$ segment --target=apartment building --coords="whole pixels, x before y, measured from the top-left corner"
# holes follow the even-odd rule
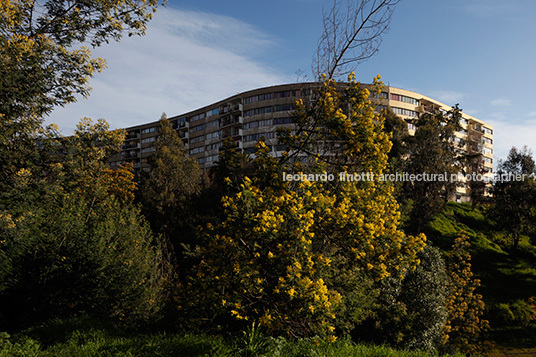
[[[308,96],[317,83],[294,83],[261,88],[241,93],[190,112],[168,118],[174,128],[187,146],[189,156],[197,161],[202,168],[209,168],[217,162],[220,149],[225,139],[232,139],[240,150],[246,153],[253,152],[255,143],[263,136],[275,156],[280,154],[285,149],[277,143],[276,133],[278,127],[294,128],[292,115],[297,98]],[[387,106],[407,122],[410,134],[416,132],[414,122],[420,114],[435,109],[449,111],[450,106],[418,93],[394,87],[386,86],[379,97],[375,99],[378,107]],[[468,153],[482,153],[481,168],[486,175],[491,175],[493,167],[493,128],[490,124],[462,112],[461,125],[462,129],[456,133],[455,142],[461,145],[458,149]],[[137,170],[148,168],[147,160],[155,150],[154,143],[158,136],[158,120],[149,123],[127,128],[128,134],[122,148],[121,153],[110,158],[110,163],[113,167],[130,161]],[[468,188],[462,183],[458,190],[456,200],[467,201]]]

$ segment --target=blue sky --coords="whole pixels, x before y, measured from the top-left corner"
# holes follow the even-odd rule
[[[144,37],[125,38],[122,42],[95,49],[94,54],[106,58],[109,68],[92,80],[93,92],[88,100],[81,99],[76,103],[53,112],[47,122],[58,123],[64,134],[70,134],[81,117],[105,118],[114,129],[158,120],[163,111],[172,116],[203,106],[243,91],[259,87],[296,81],[299,69],[310,76],[311,61],[321,29],[321,7],[329,7],[331,0],[213,1],[171,0],[167,7],[159,10]],[[534,90],[536,82],[536,49],[531,43],[536,33],[536,3],[532,0],[401,0],[395,11],[389,32],[385,36],[378,54],[357,68],[358,80],[369,83],[376,74],[381,74],[384,83],[422,93],[450,105],[458,103],[465,112],[492,124],[495,130],[495,161],[505,158],[510,147],[527,145],[536,152],[536,101]]]

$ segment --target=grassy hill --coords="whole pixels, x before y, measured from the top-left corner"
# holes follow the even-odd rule
[[[511,247],[511,242],[504,233],[498,232],[494,223],[486,218],[485,213],[486,208],[482,206],[472,209],[470,204],[462,204],[449,202],[443,211],[431,224],[427,234],[431,243],[447,251],[456,236],[463,230],[469,237],[472,247],[472,267],[475,274],[481,281],[481,287],[480,292],[483,296],[487,306],[487,312],[486,317],[490,322],[491,327],[488,338],[496,343],[499,350],[515,349],[519,351],[525,350],[536,351],[536,247],[531,245],[527,236],[522,237],[519,248],[515,251]]]

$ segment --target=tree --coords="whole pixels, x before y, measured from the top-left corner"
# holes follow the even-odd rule
[[[408,125],[405,120],[393,112],[390,108],[382,109],[382,115],[384,118],[384,131],[391,134],[392,147],[388,154],[390,167],[393,171],[401,167],[405,158],[408,153],[408,144],[409,136]]]
[[[89,49],[80,45],[88,43],[96,47],[110,39],[119,40],[125,31],[130,35],[143,34],[147,23],[156,9],[158,0],[143,0],[107,2],[88,1],[82,2],[48,0],[41,3],[34,0],[22,1],[12,1],[2,0],[0,4],[0,187],[2,191],[9,189],[14,183],[16,173],[21,169],[27,169],[38,173],[41,169],[40,165],[47,160],[40,155],[49,151],[39,149],[37,145],[44,142],[37,140],[40,135],[45,135],[41,129],[43,116],[50,113],[55,106],[62,106],[75,101],[77,95],[88,96],[90,89],[88,84],[90,78],[105,67],[104,59],[92,58]]]
[[[447,272],[450,281],[449,286],[449,293],[446,304],[448,311],[448,317],[445,330],[444,343],[449,347],[464,353],[474,353],[479,351],[480,347],[478,340],[480,336],[488,327],[488,321],[482,318],[485,309],[485,305],[482,299],[482,295],[478,294],[476,291],[480,285],[480,281],[474,278],[471,268],[471,256],[469,252],[470,243],[468,237],[463,233],[456,238],[453,244],[452,249],[447,255],[446,259],[447,267]]]
[[[175,130],[173,130],[169,121],[163,113],[159,125],[160,129],[158,138],[155,144],[155,154],[149,159],[150,169],[142,179],[141,192],[140,192],[145,214],[149,217],[155,231],[164,234],[169,240],[176,231],[177,224],[188,217],[187,206],[192,197],[199,193],[202,181],[202,173],[196,161],[187,157],[187,149]]]
[[[110,131],[104,120],[94,124],[86,117],[72,136],[63,139],[53,127],[41,128],[44,116],[50,113],[55,106],[63,106],[89,94],[89,79],[106,66],[101,58],[92,58],[90,50],[80,45],[89,44],[95,47],[111,39],[119,40],[123,33],[142,34],[157,5],[157,0],[117,1],[113,2],[91,1],[81,2],[49,0],[40,3],[34,0],[22,1],[0,0],[0,190],[2,197],[0,208],[2,239],[0,243],[0,279],[1,314],[10,317],[10,322],[22,323],[87,312],[110,318],[117,322],[147,321],[156,316],[160,306],[166,264],[162,262],[159,240],[155,238],[132,201],[135,186],[131,167],[123,167],[113,171],[106,164],[106,156],[121,145],[125,135],[118,131]]]
[[[184,313],[195,313],[197,323],[210,322],[228,326],[239,326],[246,321],[259,321],[271,332],[295,337],[319,335],[334,341],[336,331],[348,332],[358,322],[367,316],[376,293],[375,284],[392,275],[404,275],[417,264],[416,254],[425,246],[425,236],[407,236],[398,229],[399,215],[390,184],[381,180],[361,181],[347,181],[336,184],[308,179],[292,182],[282,179],[282,172],[290,168],[285,162],[270,156],[265,142],[258,142],[253,166],[257,168],[254,176],[244,178],[239,191],[224,198],[225,215],[222,223],[206,227],[200,237],[200,244],[196,251],[199,261],[185,289],[188,293],[180,303]],[[389,144],[388,135],[383,132],[382,121],[368,99],[368,90],[360,87],[351,77],[344,102],[334,95],[336,84],[333,80],[326,80],[319,95],[319,112],[314,116],[331,125],[332,135],[349,138],[339,162],[355,163],[356,158],[364,158],[359,165],[377,176],[386,169]],[[300,172],[305,175],[322,171],[325,164],[321,162],[308,166],[298,165],[291,170],[296,172],[301,167],[307,170]],[[307,115],[312,111],[300,104],[297,115]],[[349,103],[348,116],[341,111]]]
[[[351,74],[348,78],[348,83],[340,84],[324,76],[316,92],[311,93],[313,98],[309,101],[298,100],[295,116],[297,130],[293,132],[289,130],[279,130],[278,135],[279,142],[287,147],[287,153],[282,156],[281,160],[284,164],[288,162],[299,161],[304,165],[317,165],[317,162],[324,164],[323,169],[336,174],[342,171],[346,171],[350,173],[375,172],[382,170],[381,166],[391,146],[388,136],[383,129],[384,117],[375,113],[375,107],[370,98],[370,89],[361,87],[360,83],[356,81],[355,75]],[[376,76],[371,91],[381,92],[381,85],[380,76]],[[375,141],[379,149],[370,143]],[[297,168],[302,169],[299,164]]]
[[[187,149],[177,133],[163,113],[160,122],[159,136],[155,143],[156,150],[153,156],[149,158],[150,170],[142,173],[139,195],[142,205],[142,211],[149,221],[154,232],[162,235],[169,260],[173,263],[177,277],[190,267],[185,262],[184,250],[190,245],[194,243],[197,227],[204,222],[205,217],[197,205],[203,185],[203,178],[201,169],[195,160],[187,157]]]
[[[122,324],[146,323],[158,318],[165,297],[163,288],[168,275],[167,265],[162,256],[161,243],[152,233],[137,207],[132,203],[134,188],[132,167],[126,167],[113,171],[106,164],[107,154],[118,148],[124,139],[123,131],[109,131],[106,123],[102,120],[95,124],[86,118],[78,127],[73,136],[56,138],[56,149],[60,148],[62,153],[55,156],[56,160],[47,164],[38,176],[25,169],[20,169],[15,178],[15,183],[0,213],[2,224],[0,228],[3,239],[0,245],[1,267],[9,267],[0,273],[4,275],[3,283],[0,287],[0,314],[5,328],[21,327],[58,317],[70,317],[83,312]]]
[[[394,9],[400,0],[349,0],[345,1],[335,0],[329,12],[323,12],[323,33],[319,40],[317,50],[313,60],[313,75],[318,79],[323,73],[330,79],[344,78],[352,72],[358,64],[368,59],[377,53],[382,40],[382,35],[388,31]]]
[[[536,174],[535,163],[531,153],[525,146],[521,151],[513,147],[510,151],[506,160],[499,163],[496,175],[498,178],[495,183],[493,189],[493,197],[494,205],[489,212],[490,217],[496,222],[498,228],[508,234],[512,240],[512,246],[515,250],[518,247],[521,234],[525,233],[528,234],[534,233],[535,229],[534,221],[535,217],[536,187],[536,182],[533,176]]]
[[[447,277],[445,263],[441,253],[438,249],[428,245],[418,255],[420,263],[415,270],[409,272],[403,279],[398,276],[392,276],[381,282],[379,299],[376,304],[374,315],[359,326],[354,334],[361,338],[365,338],[379,344],[387,343],[401,349],[417,349],[433,351],[442,346],[445,326],[448,314],[446,303],[449,282]]]
[[[90,51],[85,47],[76,48],[83,44],[91,44],[94,48],[113,39],[119,41],[125,31],[130,35],[143,34],[147,23],[152,17],[158,4],[158,0],[144,0],[109,2],[98,2],[94,1],[78,2],[49,0],[42,3],[33,0],[16,2],[3,0],[0,9],[0,76],[2,83],[0,87],[0,113],[12,120],[32,113],[39,117],[50,112],[55,105],[64,105],[75,101],[75,94],[87,96],[90,89],[87,83],[94,73],[104,68],[104,61],[98,58],[92,60]]]
[[[409,174],[422,175],[422,174],[441,175],[447,174],[443,179],[433,178],[405,182],[404,189],[406,193],[405,199],[413,201],[409,217],[409,230],[414,233],[423,231],[429,221],[440,212],[456,188],[456,183],[450,180],[451,175],[459,172],[459,162],[453,143],[454,133],[460,129],[459,120],[461,112],[457,106],[445,114],[439,111],[432,113],[423,113],[416,122],[417,129],[408,146],[409,153],[405,168]]]

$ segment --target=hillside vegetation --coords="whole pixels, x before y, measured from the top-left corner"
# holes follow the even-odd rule
[[[474,274],[481,280],[480,292],[483,296],[487,307],[485,316],[490,322],[490,329],[488,338],[496,343],[499,348],[534,348],[536,344],[536,247],[530,244],[529,237],[522,235],[518,249],[512,249],[511,244],[505,234],[498,232],[495,223],[486,218],[485,214],[486,206],[478,206],[473,210],[470,204],[462,204],[451,202],[446,205],[442,213],[431,222],[427,234],[432,243],[444,249],[449,249],[451,243],[460,231],[464,231],[470,238],[473,267]]]

